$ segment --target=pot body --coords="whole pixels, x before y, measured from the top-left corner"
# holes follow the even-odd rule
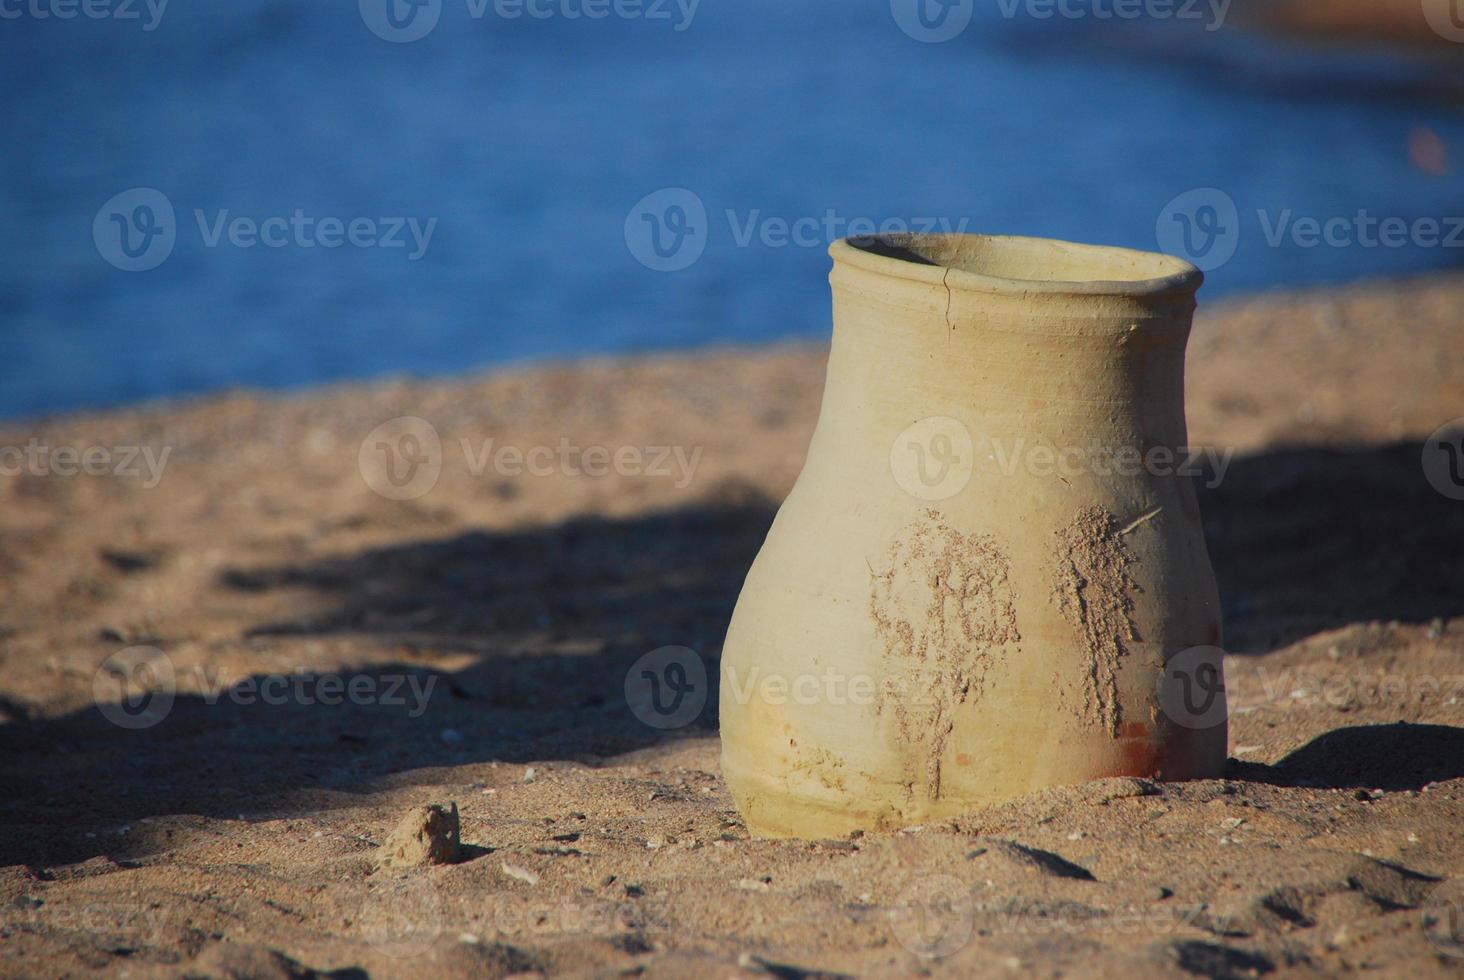
[[[1200,275],[1177,259],[1030,239],[934,236],[833,246],[834,330],[821,413],[804,468],[750,571],[723,648],[720,705],[723,773],[750,830],[761,836],[827,837],[925,823],[1045,787],[1121,775],[1179,779],[1219,776],[1226,758],[1219,605],[1191,479],[1185,474],[1184,357]],[[1176,718],[1173,682],[1199,679],[1209,699]],[[1166,678],[1169,664],[1182,665],[1188,677]]]

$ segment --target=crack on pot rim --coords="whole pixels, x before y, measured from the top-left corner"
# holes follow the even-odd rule
[[[1154,252],[1033,237],[965,234],[898,233],[840,239],[828,251],[836,263],[887,276],[969,291],[989,293],[1132,297],[1191,296],[1204,284],[1204,272],[1182,259]],[[1051,265],[1072,278],[1043,277],[1040,270]],[[1028,269],[1012,268],[1027,263]],[[1092,275],[1081,274],[1086,267]]]

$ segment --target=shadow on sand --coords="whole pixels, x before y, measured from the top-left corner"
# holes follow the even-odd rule
[[[1464,777],[1464,728],[1426,724],[1416,725],[1401,722],[1394,724],[1364,725],[1337,729],[1318,737],[1271,766],[1231,761],[1230,774],[1236,778],[1275,785],[1321,788],[1378,789],[1395,792],[1421,789],[1430,783]]]
[[[307,620],[257,623],[247,633],[257,638],[341,636],[403,652],[399,663],[346,676],[404,692],[434,684],[422,713],[380,704],[245,704],[180,695],[163,722],[145,730],[122,731],[93,709],[50,720],[15,721],[0,727],[0,864],[60,865],[100,854],[125,854],[125,842],[52,831],[178,813],[236,816],[319,810],[386,777],[476,762],[568,759],[590,764],[667,738],[716,732],[716,660],[737,593],[775,512],[771,502],[742,494],[713,504],[624,520],[585,520],[511,533],[474,533],[367,551],[351,557],[280,567],[231,569],[216,584],[223,591],[313,590],[329,600],[325,614]],[[1210,543],[1224,598],[1232,645],[1244,652],[1262,652],[1323,629],[1368,619],[1422,621],[1459,614],[1464,598],[1464,506],[1435,492],[1422,477],[1418,444],[1356,452],[1283,451],[1236,461],[1219,488],[1201,493]],[[1316,785],[1385,787],[1464,775],[1464,728],[1386,726],[1335,731],[1300,750],[1274,770],[1243,775]],[[637,721],[624,700],[625,673],[641,654],[671,643],[695,648],[708,661],[709,703],[694,726],[669,737]],[[423,665],[441,652],[471,653],[471,665],[447,674]]]

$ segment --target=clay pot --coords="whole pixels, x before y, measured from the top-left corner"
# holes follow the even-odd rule
[[[1162,255],[1033,239],[978,236],[896,236],[833,245],[834,331],[821,413],[804,468],[748,576],[723,649],[720,708],[724,775],[751,832],[763,836],[825,837],[925,823],[1048,786],[1122,775],[1176,779],[1219,776],[1226,756],[1220,612],[1191,477],[1175,474],[1185,460],[1184,355],[1202,274],[1187,263]],[[1174,710],[1175,681],[1184,681],[1180,715]]]

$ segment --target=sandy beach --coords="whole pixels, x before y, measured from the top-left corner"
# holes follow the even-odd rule
[[[601,976],[1318,976],[1373,969],[1386,976],[1459,976],[1464,950],[1440,923],[1464,909],[1464,503],[1434,490],[1420,465],[1425,438],[1464,411],[1464,277],[1441,276],[1204,304],[1189,352],[1190,441],[1234,456],[1221,479],[1202,479],[1201,504],[1225,608],[1232,712],[1228,778],[1180,785],[1118,779],[1041,793],[939,825],[811,843],[750,839],[719,776],[715,696],[692,725],[666,733],[643,724],[626,704],[625,673],[643,653],[672,644],[698,650],[714,675],[724,631],[748,565],[799,469],[819,404],[825,350],[807,346],[607,360],[502,372],[458,381],[355,385],[281,396],[252,393],[0,427],[0,446],[17,448],[0,483],[0,967],[4,975],[492,977],[545,974]],[[430,490],[400,501],[360,467],[363,439],[395,417],[424,419],[440,444]],[[463,852],[457,864],[377,870],[376,850],[413,806],[453,802],[460,812]],[[148,650],[162,651],[177,695],[131,715],[114,711],[119,672]]]

